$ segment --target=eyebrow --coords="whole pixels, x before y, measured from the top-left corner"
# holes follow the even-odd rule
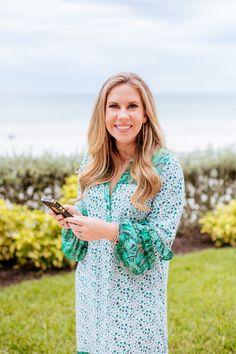
[[[137,101],[131,101],[127,104],[135,104],[133,103],[138,104],[140,103]],[[109,101],[108,104],[113,104],[111,103],[115,104],[119,104],[117,102],[113,101]]]

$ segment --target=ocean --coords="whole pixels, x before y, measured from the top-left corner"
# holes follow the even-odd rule
[[[83,152],[86,147],[86,138],[88,126],[96,98],[96,94],[85,94],[81,95],[42,95],[0,96],[0,155],[23,154],[40,155],[46,152],[66,155]],[[158,114],[158,118],[165,135],[168,147],[177,152],[189,152],[197,149],[202,150],[210,147],[214,149],[231,146],[236,147],[236,96],[218,95],[185,95],[181,94],[175,95],[160,94],[155,96]]]

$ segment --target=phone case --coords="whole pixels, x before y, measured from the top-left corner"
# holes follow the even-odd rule
[[[65,217],[73,217],[59,202],[54,199],[53,199],[46,197],[42,197],[41,200],[46,206],[52,210],[57,214],[61,214]]]

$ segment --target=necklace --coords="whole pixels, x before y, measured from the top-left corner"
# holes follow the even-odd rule
[[[134,157],[132,155],[128,155],[127,158],[123,159],[125,163],[128,159],[130,161],[128,162],[133,162],[134,161]],[[126,151],[120,150],[119,153],[127,154]]]

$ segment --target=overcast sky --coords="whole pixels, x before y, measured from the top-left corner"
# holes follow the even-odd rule
[[[105,80],[113,74],[123,71],[134,71],[144,78],[155,93],[215,93],[236,94],[236,0],[230,0],[122,0],[90,0],[39,0],[0,0],[0,93],[91,93],[97,92]]]

